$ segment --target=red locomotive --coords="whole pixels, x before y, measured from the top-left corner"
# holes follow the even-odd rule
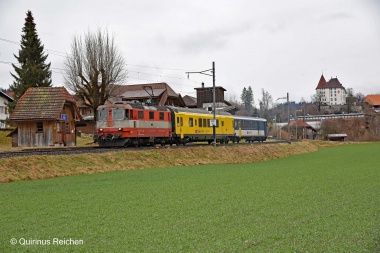
[[[170,111],[164,107],[159,107],[145,106],[137,103],[117,102],[115,104],[99,106],[98,108],[97,133],[94,137],[99,143],[99,146],[103,147],[118,146],[136,146],[160,143],[164,145],[171,142],[172,128]]]

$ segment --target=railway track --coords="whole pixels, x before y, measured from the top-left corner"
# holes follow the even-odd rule
[[[135,147],[121,148],[117,147],[113,148],[87,147],[78,147],[56,148],[44,148],[26,149],[19,151],[4,152],[0,152],[0,159],[5,158],[17,157],[26,156],[36,156],[59,155],[86,154],[91,154],[111,152],[120,151],[131,151],[153,149],[157,149],[180,148],[186,148],[190,147],[199,146],[209,145],[210,144],[189,143],[185,145],[175,146],[158,146],[160,145],[152,146],[148,146],[133,148]],[[224,146],[247,145],[267,145],[283,143],[287,143],[287,141],[270,141],[272,142],[267,142],[243,143],[217,144],[217,146]]]

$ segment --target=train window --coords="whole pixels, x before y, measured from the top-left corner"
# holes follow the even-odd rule
[[[221,121],[221,125],[224,126],[224,121]]]
[[[254,130],[258,130],[259,128],[259,124],[258,123],[260,122],[255,121],[254,124],[253,130],[254,128]]]
[[[164,113],[162,112],[159,113],[159,118],[160,120],[164,120]]]
[[[193,118],[189,118],[189,127],[193,127]]]
[[[197,119],[199,120],[199,127],[202,127],[202,119],[201,118]]]
[[[139,119],[143,119],[144,118],[144,114],[143,111],[138,111],[138,117]]]
[[[150,111],[149,114],[149,119],[154,119],[154,111]]]
[[[195,118],[195,126],[197,126],[197,120]]]
[[[211,120],[209,119],[207,119],[207,126],[210,127],[211,127]]]
[[[129,115],[129,111],[127,108],[125,111],[125,119],[128,119]]]
[[[219,125],[219,120],[217,118],[216,122],[216,126],[218,129]]]
[[[207,127],[206,119],[203,119],[203,127]]]
[[[130,112],[130,114],[129,118],[132,119],[133,119],[133,110],[128,111]]]
[[[107,119],[108,114],[107,110],[105,110],[104,108],[98,111],[98,120],[106,121]]]
[[[177,125],[179,128],[180,124],[179,117],[177,117]]]
[[[112,119],[115,120],[123,120],[124,118],[124,110],[117,108],[115,109],[113,109],[112,112]]]

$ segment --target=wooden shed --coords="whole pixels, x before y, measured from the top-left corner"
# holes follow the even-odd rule
[[[54,146],[76,146],[76,123],[82,119],[80,115],[73,96],[69,94],[64,87],[30,87],[18,101],[15,109],[9,119],[17,124],[17,133],[18,138],[17,142],[19,147]]]

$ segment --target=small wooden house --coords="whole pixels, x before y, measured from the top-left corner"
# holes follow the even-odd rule
[[[73,96],[69,94],[64,87],[30,87],[18,101],[15,109],[10,118],[11,121],[16,123],[18,131],[14,133],[18,136],[17,142],[19,147],[50,146],[76,146],[76,123],[82,119],[80,115]]]

